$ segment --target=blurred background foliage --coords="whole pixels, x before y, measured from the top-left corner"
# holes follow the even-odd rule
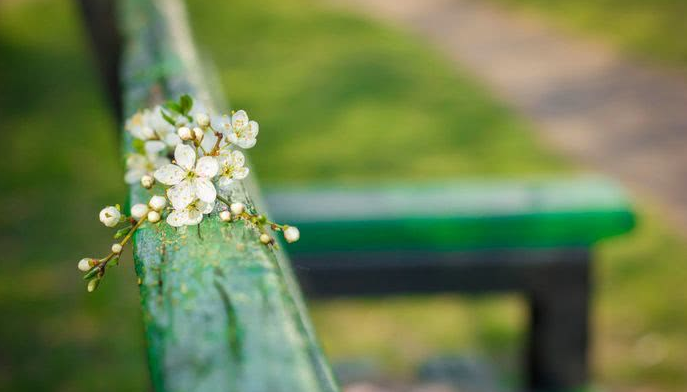
[[[261,123],[261,144],[250,153],[263,185],[321,180],[338,181],[420,180],[465,177],[511,177],[574,175],[578,170],[536,141],[529,125],[490,97],[489,93],[466,72],[458,70],[421,40],[401,31],[311,0],[270,0],[219,2],[191,0],[188,5],[203,55],[215,61],[225,93],[234,108],[244,108]],[[99,254],[109,245],[108,232],[97,220],[97,211],[104,205],[123,200],[125,193],[116,126],[108,112],[74,3],[66,0],[13,0],[0,3],[0,123],[7,153],[0,161],[0,343],[0,390],[102,391],[147,389],[147,380],[136,284],[130,261],[126,258],[96,294],[87,295],[75,265],[80,257]],[[641,203],[639,227],[633,234],[606,242],[597,248],[593,355],[594,377],[599,384],[622,390],[684,390],[687,385],[687,293],[683,287],[687,277],[687,247],[652,211],[650,201]],[[372,358],[391,378],[410,378],[416,365],[436,354],[486,355],[511,370],[521,347],[526,313],[518,296],[480,297],[440,296],[318,302],[311,304],[312,314],[326,350],[334,362],[354,358]],[[686,50],[676,47],[665,52],[682,53],[670,58],[680,65]],[[670,19],[675,8],[655,6]],[[662,42],[664,32],[643,36]],[[570,2],[596,9],[592,1]]]

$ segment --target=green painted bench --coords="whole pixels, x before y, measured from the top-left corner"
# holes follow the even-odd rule
[[[598,177],[564,180],[530,181],[474,181],[406,186],[275,188],[266,196],[273,216],[299,226],[305,241],[289,249],[304,289],[310,297],[358,296],[448,292],[520,292],[527,298],[530,312],[530,325],[524,361],[528,391],[559,391],[580,388],[588,383],[588,363],[587,359],[591,253],[593,245],[602,239],[628,232],[634,225],[634,215],[625,195],[618,186]]]

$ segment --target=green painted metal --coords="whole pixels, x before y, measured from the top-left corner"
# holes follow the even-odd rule
[[[207,218],[197,227],[175,229],[163,224],[155,226],[147,223],[134,235],[134,260],[139,281],[152,384],[157,392],[224,391],[250,392],[259,391],[338,391],[330,369],[317,343],[297,284],[285,254],[260,245],[256,232],[240,223],[229,225],[215,218]],[[124,106],[126,117],[141,108],[189,93],[213,103],[200,73],[182,6],[178,0],[125,0],[120,3],[119,20],[124,42],[123,74]],[[237,184],[230,198],[260,207],[255,183]],[[130,191],[131,203],[145,202],[151,197],[147,190],[135,184]],[[124,152],[132,151],[131,138],[124,134]]]
[[[418,250],[444,251],[511,247],[524,248],[589,246],[602,239],[627,232],[634,226],[635,218],[628,200],[619,187],[600,178],[580,178],[567,180],[529,181],[467,181],[437,184],[389,186],[283,188],[271,190],[268,199],[274,217],[297,225],[306,241],[295,245],[290,249],[293,253],[355,251]]]

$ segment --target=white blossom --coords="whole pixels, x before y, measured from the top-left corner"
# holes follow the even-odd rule
[[[150,211],[147,216],[147,220],[152,223],[156,223],[160,221],[161,217],[160,213],[156,211]]]
[[[93,259],[89,258],[84,258],[79,261],[77,266],[80,271],[85,272],[89,271],[92,267],[92,263],[91,265]]]
[[[239,202],[233,202],[235,203],[231,203],[230,208],[231,214],[235,215],[236,216],[241,215],[245,210],[245,206],[243,203]]]
[[[143,176],[142,176],[140,181],[142,186],[147,189],[151,189],[155,182],[154,177],[148,174],[147,174]]]
[[[232,217],[231,212],[227,210],[224,210],[219,213],[219,215],[221,220],[225,222],[227,222],[231,221]]]
[[[115,227],[119,222],[121,217],[121,213],[116,207],[112,206],[108,206],[101,210],[99,214],[99,219],[105,226],[110,227]]]
[[[202,142],[204,138],[205,134],[203,130],[199,127],[194,127],[192,131],[193,131],[194,138],[199,142]]]
[[[149,123],[149,119],[152,113],[149,109],[144,109],[146,110],[136,112],[133,116],[128,119],[125,124],[125,130],[129,132],[132,136],[138,139],[145,140],[149,140],[154,138],[155,134],[154,130],[150,127]]]
[[[243,110],[239,110],[231,116],[226,115],[213,118],[212,125],[223,133],[229,142],[245,149],[253,147],[256,143],[256,138],[259,132],[259,124],[255,121],[249,120],[247,113]]]
[[[182,141],[175,131],[175,127],[166,121],[162,115],[162,106],[156,106],[151,110],[147,109],[136,113],[125,123],[125,128],[133,137],[145,141],[145,149],[148,154],[155,154],[161,151],[167,147],[174,147]]]
[[[118,243],[114,243],[111,247],[111,251],[115,254],[120,254],[122,250],[122,245]]]
[[[210,124],[210,119],[207,113],[201,112],[202,113],[197,113],[194,117],[199,126],[203,128],[207,128]]]
[[[192,140],[194,136],[190,129],[185,126],[181,126],[177,131],[178,136],[183,140],[185,141]]]
[[[268,244],[271,243],[272,239],[268,234],[262,233],[259,238],[260,242],[264,244]]]
[[[164,119],[162,112],[163,108],[158,105],[152,111],[153,113],[148,120],[149,121],[149,125],[154,131],[157,137],[171,147],[175,147],[180,141],[178,137],[175,132],[175,127]]]
[[[148,205],[151,209],[158,212],[165,208],[167,204],[167,201],[165,197],[159,195],[155,195],[150,198]]]
[[[172,187],[167,190],[167,196],[175,210],[182,210],[197,198],[206,203],[213,203],[216,197],[216,190],[212,182],[212,178],[217,174],[218,166],[216,159],[208,156],[202,157],[196,161],[196,153],[192,147],[180,143],[175,150],[175,164],[168,164],[155,171],[154,175],[157,181]]]
[[[246,178],[250,170],[245,166],[245,158],[243,153],[239,151],[223,151],[221,155],[218,158],[219,167],[218,176],[218,185],[220,189],[227,190],[234,180],[240,180]]]
[[[167,217],[166,222],[170,225],[176,227],[187,225],[195,225],[201,222],[204,214],[209,214],[214,208],[214,202],[208,203],[196,198],[195,200],[183,207],[178,209],[175,208]]]
[[[285,239],[288,243],[292,243],[298,241],[300,237],[300,233],[298,229],[297,228],[293,226],[288,226],[290,227],[287,227],[283,234]]]
[[[139,220],[145,216],[146,216],[149,210],[148,206],[145,204],[136,204],[131,207],[131,215],[133,219]]]
[[[125,182],[128,184],[134,184],[140,182],[145,175],[152,175],[155,170],[165,165],[169,164],[169,159],[161,156],[154,155],[145,155],[134,153],[128,156],[126,163],[127,171],[125,175]]]

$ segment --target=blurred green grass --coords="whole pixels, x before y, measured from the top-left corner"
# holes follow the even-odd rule
[[[525,123],[491,98],[480,85],[413,36],[309,0],[216,2],[191,0],[192,20],[205,55],[215,61],[231,106],[245,108],[261,123],[260,145],[250,152],[262,182],[419,180],[458,177],[510,177],[553,174],[575,170],[538,143]],[[74,265],[81,256],[99,254],[110,242],[96,215],[101,206],[121,200],[125,196],[114,124],[106,108],[73,3],[65,0],[17,0],[0,4],[0,103],[2,134],[11,148],[0,162],[0,278],[0,390],[108,391],[146,389],[147,379],[135,278],[126,258],[96,294],[87,295]],[[685,246],[656,219],[642,220],[637,232],[599,247],[594,357],[597,380],[611,386],[649,386],[655,389],[680,390],[687,384],[685,368],[687,361],[687,297],[681,287],[687,276]],[[520,346],[525,316],[521,301],[516,296],[482,298],[440,296],[371,300],[342,300],[312,304],[313,316],[328,354],[334,359],[372,356],[396,377],[407,377],[412,367],[429,355],[466,352],[486,354],[508,364]]]
[[[680,0],[549,0],[496,0],[512,7],[547,16],[562,27],[586,34],[591,38],[601,40],[618,47],[624,51],[639,58],[681,68],[687,67],[687,41],[683,39],[687,34],[687,24],[684,19],[687,12],[687,2]]]

